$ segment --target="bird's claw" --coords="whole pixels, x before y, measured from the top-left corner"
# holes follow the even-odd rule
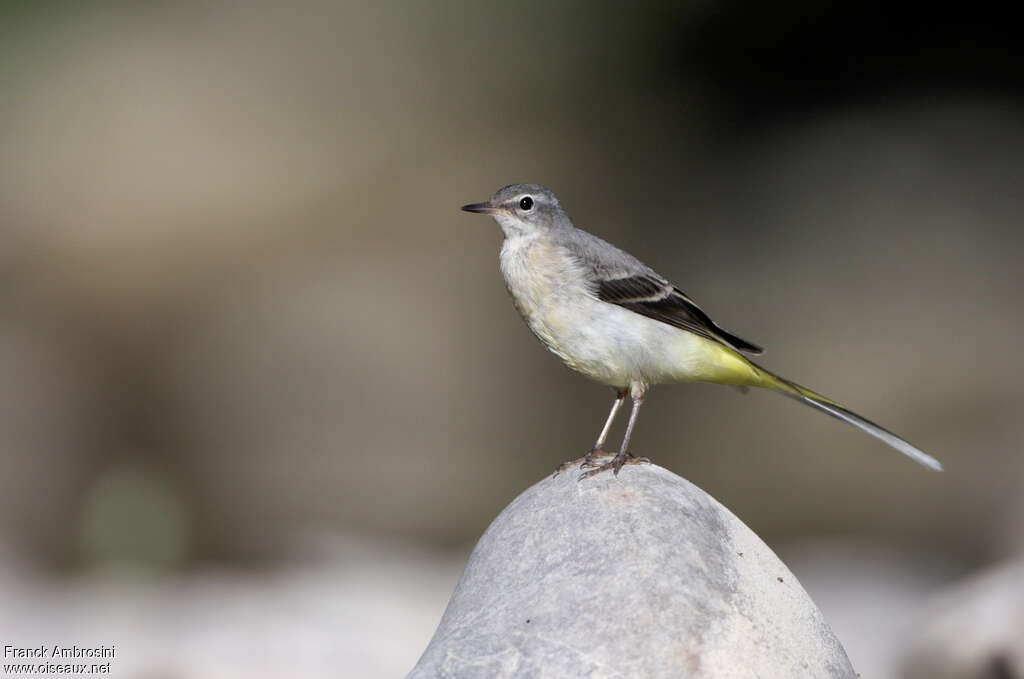
[[[589,466],[594,466],[594,460],[598,458],[607,457],[615,457],[614,453],[605,452],[599,448],[593,448],[584,455],[575,459],[564,462],[558,466],[552,476],[553,477],[573,466],[579,464],[581,468],[585,468]]]
[[[581,481],[586,478],[591,478],[605,471],[612,470],[616,477],[623,466],[629,464],[650,464],[650,459],[646,457],[635,457],[630,453],[623,451],[613,457],[613,459],[603,464],[596,464],[591,461],[586,462],[580,466],[589,470],[581,474],[577,479]]]

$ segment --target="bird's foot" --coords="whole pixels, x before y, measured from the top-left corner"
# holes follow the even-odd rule
[[[603,464],[597,464],[591,461],[585,462],[581,465],[581,468],[588,468],[589,471],[584,472],[579,476],[579,480],[595,476],[605,471],[611,470],[616,477],[620,470],[624,465],[631,464],[649,464],[650,460],[646,457],[635,457],[626,451],[622,451],[613,457],[613,459]]]
[[[595,459],[606,457],[614,457],[615,454],[603,451],[602,449],[595,447],[583,456],[575,459],[564,462],[558,466],[552,476],[556,476],[560,473],[571,467],[578,465],[584,466],[591,465]]]

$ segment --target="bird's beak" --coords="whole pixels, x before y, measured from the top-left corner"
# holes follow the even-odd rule
[[[468,204],[461,207],[463,211],[476,213],[491,214],[498,212],[500,208],[491,204],[490,202],[484,202],[480,203]]]

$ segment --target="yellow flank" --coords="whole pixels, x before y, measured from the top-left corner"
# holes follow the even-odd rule
[[[678,375],[677,379],[708,382],[721,384],[758,387],[770,389],[796,396],[801,396],[830,405],[842,407],[841,405],[819,394],[778,376],[756,365],[734,350],[717,342],[703,338],[699,338],[696,349],[691,349],[687,360],[681,362],[687,366],[685,375]]]
[[[734,350],[711,340],[700,338],[697,351],[701,354],[697,360],[690,362],[690,372],[692,380],[732,385],[767,387],[773,386],[770,375],[759,369]]]

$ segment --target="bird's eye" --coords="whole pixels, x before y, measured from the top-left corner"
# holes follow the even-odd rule
[[[520,200],[519,205],[522,210],[527,211],[532,208],[534,203],[533,199],[529,196],[525,196]]]

